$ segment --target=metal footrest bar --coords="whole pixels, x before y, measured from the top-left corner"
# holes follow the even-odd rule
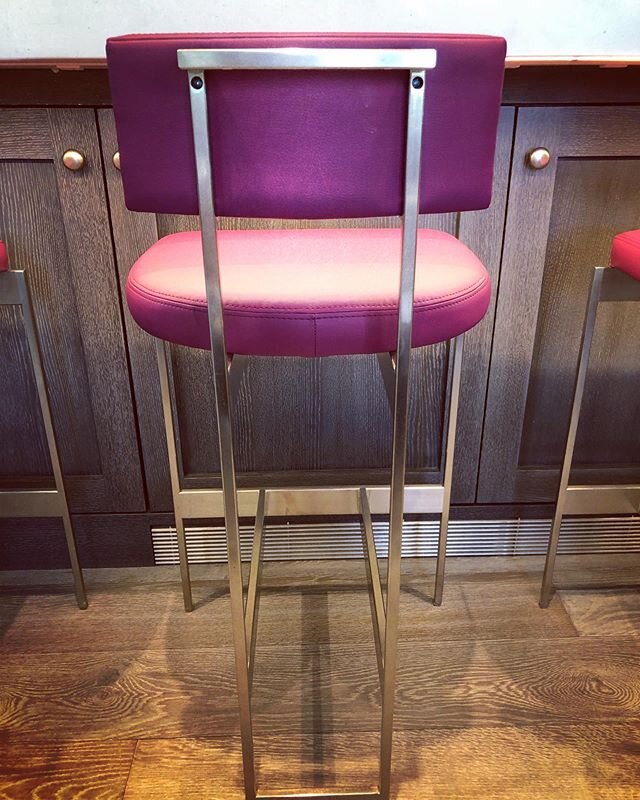
[[[267,489],[270,516],[286,517],[293,516],[356,515],[360,513],[358,495],[359,486],[332,486],[319,488],[288,487]],[[222,489],[181,489],[175,494],[174,501],[177,513],[184,518],[216,518],[224,516]],[[404,491],[405,513],[442,513],[445,490],[443,485],[406,485]],[[390,489],[386,486],[366,486],[371,514],[388,515],[390,496]],[[240,517],[256,517],[260,489],[239,489],[236,493]]]
[[[0,491],[0,517],[57,517],[62,516],[66,506],[65,498],[58,490],[52,489],[50,490],[34,490]]]
[[[640,485],[570,485],[566,487],[564,501],[564,515],[590,515],[635,514],[640,513]]]

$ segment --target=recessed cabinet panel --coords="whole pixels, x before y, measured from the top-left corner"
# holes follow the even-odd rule
[[[640,110],[628,108],[524,109],[519,112],[484,435],[479,492],[480,502],[517,502],[554,500],[568,426],[583,323],[593,267],[608,265],[612,236],[622,231],[638,227],[640,216]],[[640,376],[640,308],[637,303],[600,304],[577,440],[571,482],[576,483],[638,482],[640,478]],[[531,169],[528,155],[541,144],[552,154],[549,165],[541,169]]]
[[[31,290],[63,468],[67,478],[71,508],[76,512],[144,510],[144,495],[127,362],[95,117],[92,110],[24,110],[0,110],[0,237],[6,242],[13,268],[26,270]],[[5,488],[51,483],[49,457],[19,307],[0,306],[0,397],[0,480]],[[82,169],[69,169],[63,165],[62,154],[72,148],[83,155]]]
[[[53,161],[0,161],[0,184],[4,202],[0,202],[0,230],[10,249],[12,265],[27,269],[33,299],[47,299],[47,304],[38,303],[38,329],[42,342],[49,390],[57,424],[60,454],[66,473],[73,475],[96,475],[100,469],[100,457],[83,349],[82,336],[65,240],[63,219]],[[0,371],[0,395],[4,400],[0,420],[0,439],[3,443],[0,475],[10,477],[46,476],[51,474],[49,456],[20,308],[0,305],[1,333],[1,358],[9,367]],[[40,197],[47,197],[48,203],[41,202]]]

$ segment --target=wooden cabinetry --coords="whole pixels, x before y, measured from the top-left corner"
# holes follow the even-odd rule
[[[524,108],[518,113],[483,441],[478,497],[479,502],[510,503],[554,500],[570,413],[571,398],[577,365],[581,330],[593,267],[607,265],[612,236],[640,225],[640,107],[579,107],[575,108]],[[640,319],[637,304],[615,303],[600,307],[575,454],[571,483],[637,483],[640,479]],[[527,153],[541,145],[551,152],[551,162],[545,169],[533,170],[527,163]]]
[[[145,501],[127,359],[94,110],[86,109],[1,109],[0,114],[0,236],[7,244],[14,267],[26,269],[31,287],[63,465],[67,480],[71,507],[74,512],[143,511]],[[49,457],[19,311],[7,306],[0,309],[0,482],[11,486],[49,482]],[[85,167],[75,172],[63,167],[61,156],[69,148],[84,154]]]
[[[493,205],[486,211],[424,218],[421,223],[459,235],[485,262],[493,278],[493,303],[485,320],[466,336],[454,487],[455,504],[553,502],[569,414],[581,327],[592,267],[606,263],[613,234],[640,225],[640,107],[503,108],[499,132]],[[18,108],[0,110],[0,233],[7,241],[14,264],[29,273],[74,512],[170,511],[172,505],[153,341],[131,320],[121,295],[130,265],[160,236],[196,226],[196,219],[132,213],[124,207],[120,174],[111,160],[118,149],[111,110]],[[239,466],[244,484],[385,482],[389,477],[391,418],[374,357],[318,359],[252,359],[242,383],[235,414]],[[639,315],[634,305],[610,304],[600,310],[572,480],[576,482],[632,482],[640,480]],[[47,482],[49,464],[18,310],[0,308],[0,330],[3,365],[0,375],[0,481],[7,484]],[[210,365],[207,353],[174,347],[172,362],[172,388],[177,411],[184,486],[215,484],[218,466]],[[446,344],[416,351],[413,359],[409,473],[411,482],[439,482],[448,361]],[[61,164],[61,154],[70,147],[85,154],[85,168],[73,173]],[[546,169],[534,170],[526,163],[529,151],[546,146],[552,157]],[[384,219],[329,224],[392,225],[398,221]],[[224,227],[242,224],[234,220],[220,220]]]
[[[388,481],[391,451],[391,417],[375,357],[360,356],[318,359],[251,359],[240,390],[235,411],[237,462],[243,484],[372,483]],[[208,353],[175,346],[172,350],[172,390],[177,413],[183,486],[192,488],[215,484],[218,464],[211,367]],[[444,344],[415,351],[412,368],[409,454],[410,482],[441,482],[442,433],[448,375],[448,347]],[[125,311],[125,316],[149,497],[152,510],[162,510],[171,507],[169,478],[153,339],[140,330]],[[493,320],[493,309],[481,325],[468,334],[466,341],[454,494],[454,501],[474,502]],[[160,236],[197,226],[197,218],[158,216],[128,212],[124,205],[120,177],[111,160],[118,147],[112,113],[107,109],[98,113],[117,260],[122,287],[133,261]],[[426,217],[422,224],[458,234],[484,261],[496,282],[499,270],[514,115],[513,109],[505,108],[501,117],[493,204],[487,211]],[[399,225],[397,220],[384,219],[326,223],[377,226]],[[240,224],[306,225],[298,223],[220,220],[221,227]]]

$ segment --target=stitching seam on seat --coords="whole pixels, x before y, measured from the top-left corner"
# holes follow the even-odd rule
[[[305,322],[311,319],[315,322],[319,319],[324,320],[347,318],[355,319],[368,316],[373,316],[372,314],[362,315],[352,313],[342,314],[325,314],[319,315],[310,313],[295,317],[291,314],[283,316],[272,314],[262,314],[249,310],[230,309],[225,307],[225,315],[236,316],[248,316],[258,319],[264,319]],[[205,314],[207,313],[206,305],[189,306],[165,300],[153,295],[148,295],[138,292],[137,287],[130,285],[131,290],[153,303],[177,309]],[[441,303],[434,306],[414,306],[414,315],[433,312],[459,304],[476,296],[484,288],[484,284],[462,297],[447,303]],[[380,309],[376,311],[376,316],[397,316],[388,311]]]
[[[206,309],[206,301],[199,297],[197,298],[157,291],[152,292],[129,276],[127,286],[142,296],[156,302],[161,302],[166,305],[174,305],[178,307],[186,307],[188,303],[193,310]],[[462,301],[467,297],[472,296],[485,287],[490,280],[487,274],[478,283],[472,285],[463,293],[459,291],[439,295],[427,301],[414,302],[414,309],[425,309],[437,307],[446,307],[447,303],[440,302],[452,298]],[[384,312],[398,309],[398,303],[378,303],[370,305],[355,304],[342,304],[341,308],[372,312]],[[254,314],[260,311],[283,311],[282,306],[249,306],[243,303],[231,303],[224,303],[224,309],[228,311],[235,310]],[[319,313],[324,317],[323,310],[330,311],[336,306],[317,306],[307,311],[303,309],[292,310],[287,316],[298,314],[308,317]],[[172,304],[172,300],[178,301]]]

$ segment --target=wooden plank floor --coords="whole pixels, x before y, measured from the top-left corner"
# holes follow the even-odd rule
[[[432,560],[404,561],[393,794],[397,800],[496,798],[503,800],[640,799],[640,594],[636,591],[561,591],[546,611],[536,606],[542,559],[536,558],[450,559],[443,607],[429,605],[433,567]],[[242,800],[241,775],[228,593],[221,566],[195,568],[196,612],[184,615],[176,569],[88,570],[89,611],[76,611],[64,572],[0,573],[0,800],[71,800],[75,798],[146,800]],[[379,692],[364,567],[359,561],[266,564],[260,612],[254,698],[258,776],[264,790],[368,789],[374,780],[379,719]],[[562,557],[558,578],[563,581],[640,580],[640,556]]]

